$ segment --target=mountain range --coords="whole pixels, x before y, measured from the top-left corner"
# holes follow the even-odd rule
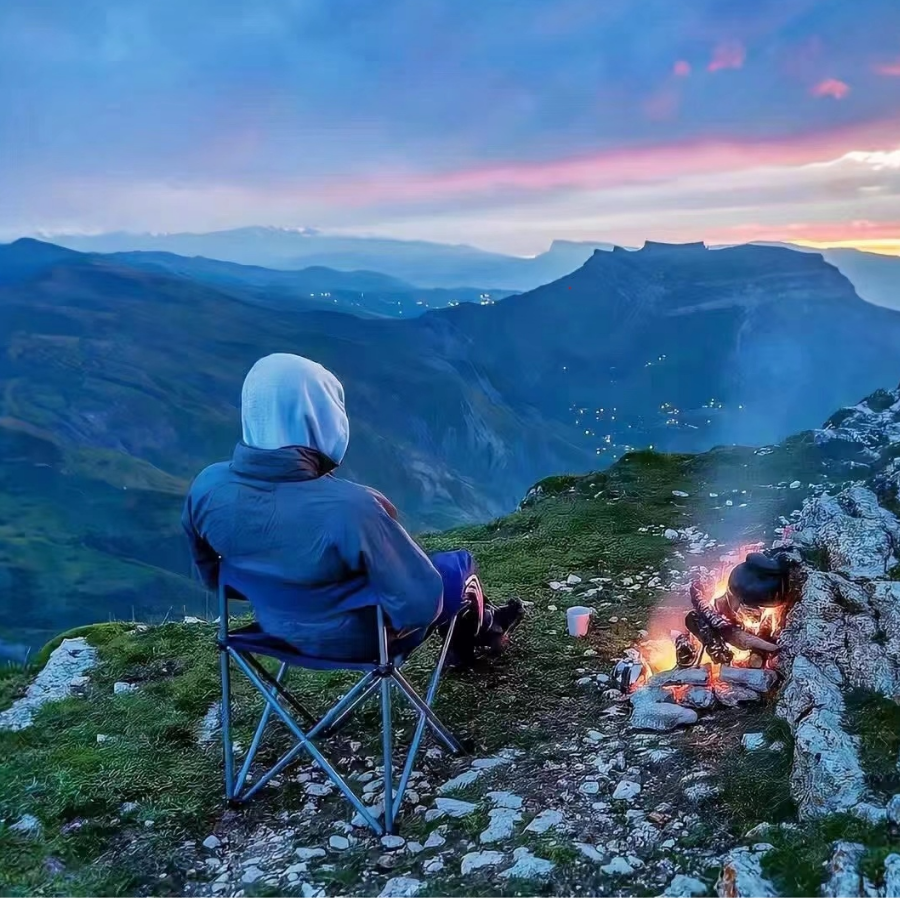
[[[509,292],[529,289],[561,277],[584,263],[595,249],[612,250],[612,243],[554,241],[548,251],[533,258],[525,258],[490,252],[470,246],[381,238],[326,235],[312,229],[290,229],[255,226],[209,233],[135,234],[123,232],[95,235],[55,235],[50,238],[56,244],[84,252],[107,253],[139,251],[165,252],[189,257],[198,256],[256,266],[281,269],[295,269],[315,265],[341,270],[374,270],[423,287],[457,289],[460,284],[479,285],[484,289]]]
[[[282,274],[165,256],[84,254],[28,239],[0,248],[0,580],[0,638],[22,642],[98,617],[148,615],[202,606],[203,596],[191,582],[177,516],[188,481],[202,466],[228,455],[239,438],[239,386],[251,363],[278,350],[306,354],[331,368],[345,384],[351,426],[350,450],[340,474],[371,483],[391,496],[413,530],[490,519],[511,509],[528,486],[548,474],[589,471],[636,447],[691,451],[723,443],[765,444],[818,424],[834,410],[895,379],[900,313],[862,301],[847,278],[817,255],[758,245],[710,251],[703,246],[646,244],[640,251],[598,250],[577,270],[536,289],[489,304],[464,303],[411,317],[362,317],[281,297]],[[379,275],[355,273],[356,277],[395,287]]]

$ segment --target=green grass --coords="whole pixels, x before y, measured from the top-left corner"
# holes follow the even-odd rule
[[[874,826],[849,816],[832,816],[806,825],[800,829],[779,829],[765,839],[776,847],[763,858],[764,874],[773,880],[782,897],[810,897],[819,895],[821,886],[826,877],[823,864],[831,857],[834,842],[840,840],[860,843],[867,847],[859,869],[876,884],[883,882],[884,860],[889,854],[900,852],[900,839],[885,826]]]
[[[897,767],[900,756],[900,704],[873,692],[857,690],[845,697],[844,727],[860,738],[860,758],[870,789],[881,792],[894,793],[900,790],[900,772]]]

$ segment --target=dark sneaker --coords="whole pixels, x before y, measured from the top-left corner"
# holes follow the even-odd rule
[[[509,644],[509,636],[524,618],[525,609],[524,605],[520,599],[514,597],[501,607],[494,609],[490,609],[486,615],[486,626],[479,638],[479,644],[487,649],[491,655],[500,655],[506,650]]]

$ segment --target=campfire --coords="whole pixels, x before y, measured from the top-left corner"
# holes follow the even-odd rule
[[[661,608],[651,622],[648,637],[629,650],[615,668],[612,679],[619,690],[630,695],[634,707],[633,726],[662,729],[696,721],[696,710],[708,710],[720,705],[733,706],[759,699],[774,688],[780,678],[777,670],[778,640],[791,602],[790,573],[796,558],[788,546],[762,551],[762,545],[746,546],[724,557],[720,568],[692,581],[689,586],[690,608]],[[682,714],[674,715],[672,705],[684,708]]]

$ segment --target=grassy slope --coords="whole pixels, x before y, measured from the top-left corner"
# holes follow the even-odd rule
[[[162,894],[183,890],[186,876],[177,863],[180,841],[201,838],[221,815],[219,749],[197,750],[196,726],[219,692],[212,626],[165,625],[139,634],[127,626],[106,625],[89,632],[104,662],[92,679],[89,700],[71,699],[44,709],[33,729],[0,735],[0,817],[8,824],[27,811],[40,816],[44,831],[41,840],[25,839],[0,824],[0,889],[16,893],[68,894],[148,891]],[[488,525],[423,536],[429,550],[465,546],[477,555],[488,591],[494,599],[517,593],[535,603],[508,656],[486,671],[446,679],[440,706],[450,723],[472,736],[484,752],[517,745],[539,759],[546,742],[587,724],[599,710],[598,700],[572,702],[577,667],[603,670],[642,626],[653,599],[639,591],[622,600],[617,624],[599,622],[589,639],[598,656],[589,661],[564,633],[563,596],[550,592],[545,583],[569,574],[622,576],[664,563],[668,545],[665,539],[637,531],[641,526],[698,524],[730,539],[762,537],[760,525],[791,509],[797,496],[791,491],[760,488],[776,479],[818,479],[819,463],[801,444],[763,457],[741,449],[716,451],[697,457],[634,453],[604,474],[544,481],[547,499]],[[743,790],[727,791],[717,828],[731,822],[745,828],[773,811],[764,802],[748,809]],[[246,747],[259,704],[238,680],[238,738]],[[269,793],[247,814],[262,816],[298,806],[291,786]],[[303,689],[323,699],[346,683],[342,676],[300,675]],[[22,671],[0,672],[0,706],[9,702],[26,681]],[[786,888],[806,885],[810,877],[783,863],[784,853],[772,865]],[[823,855],[834,824],[805,834]],[[479,884],[462,884],[433,882],[435,892],[480,892]],[[142,683],[140,692],[115,696],[111,685],[120,678]],[[786,773],[768,771],[770,794],[787,791]],[[869,835],[882,850],[875,851],[874,869],[890,845],[886,834]],[[713,509],[722,502],[707,495],[735,491],[734,507]],[[567,847],[550,848],[565,870]],[[67,866],[60,875],[48,869],[48,857]],[[786,833],[778,847],[796,846],[796,837]],[[119,811],[125,802],[139,805],[127,815]],[[673,488],[690,492],[688,499],[674,498]],[[362,721],[373,723],[371,709]],[[136,827],[149,819],[153,828]]]

